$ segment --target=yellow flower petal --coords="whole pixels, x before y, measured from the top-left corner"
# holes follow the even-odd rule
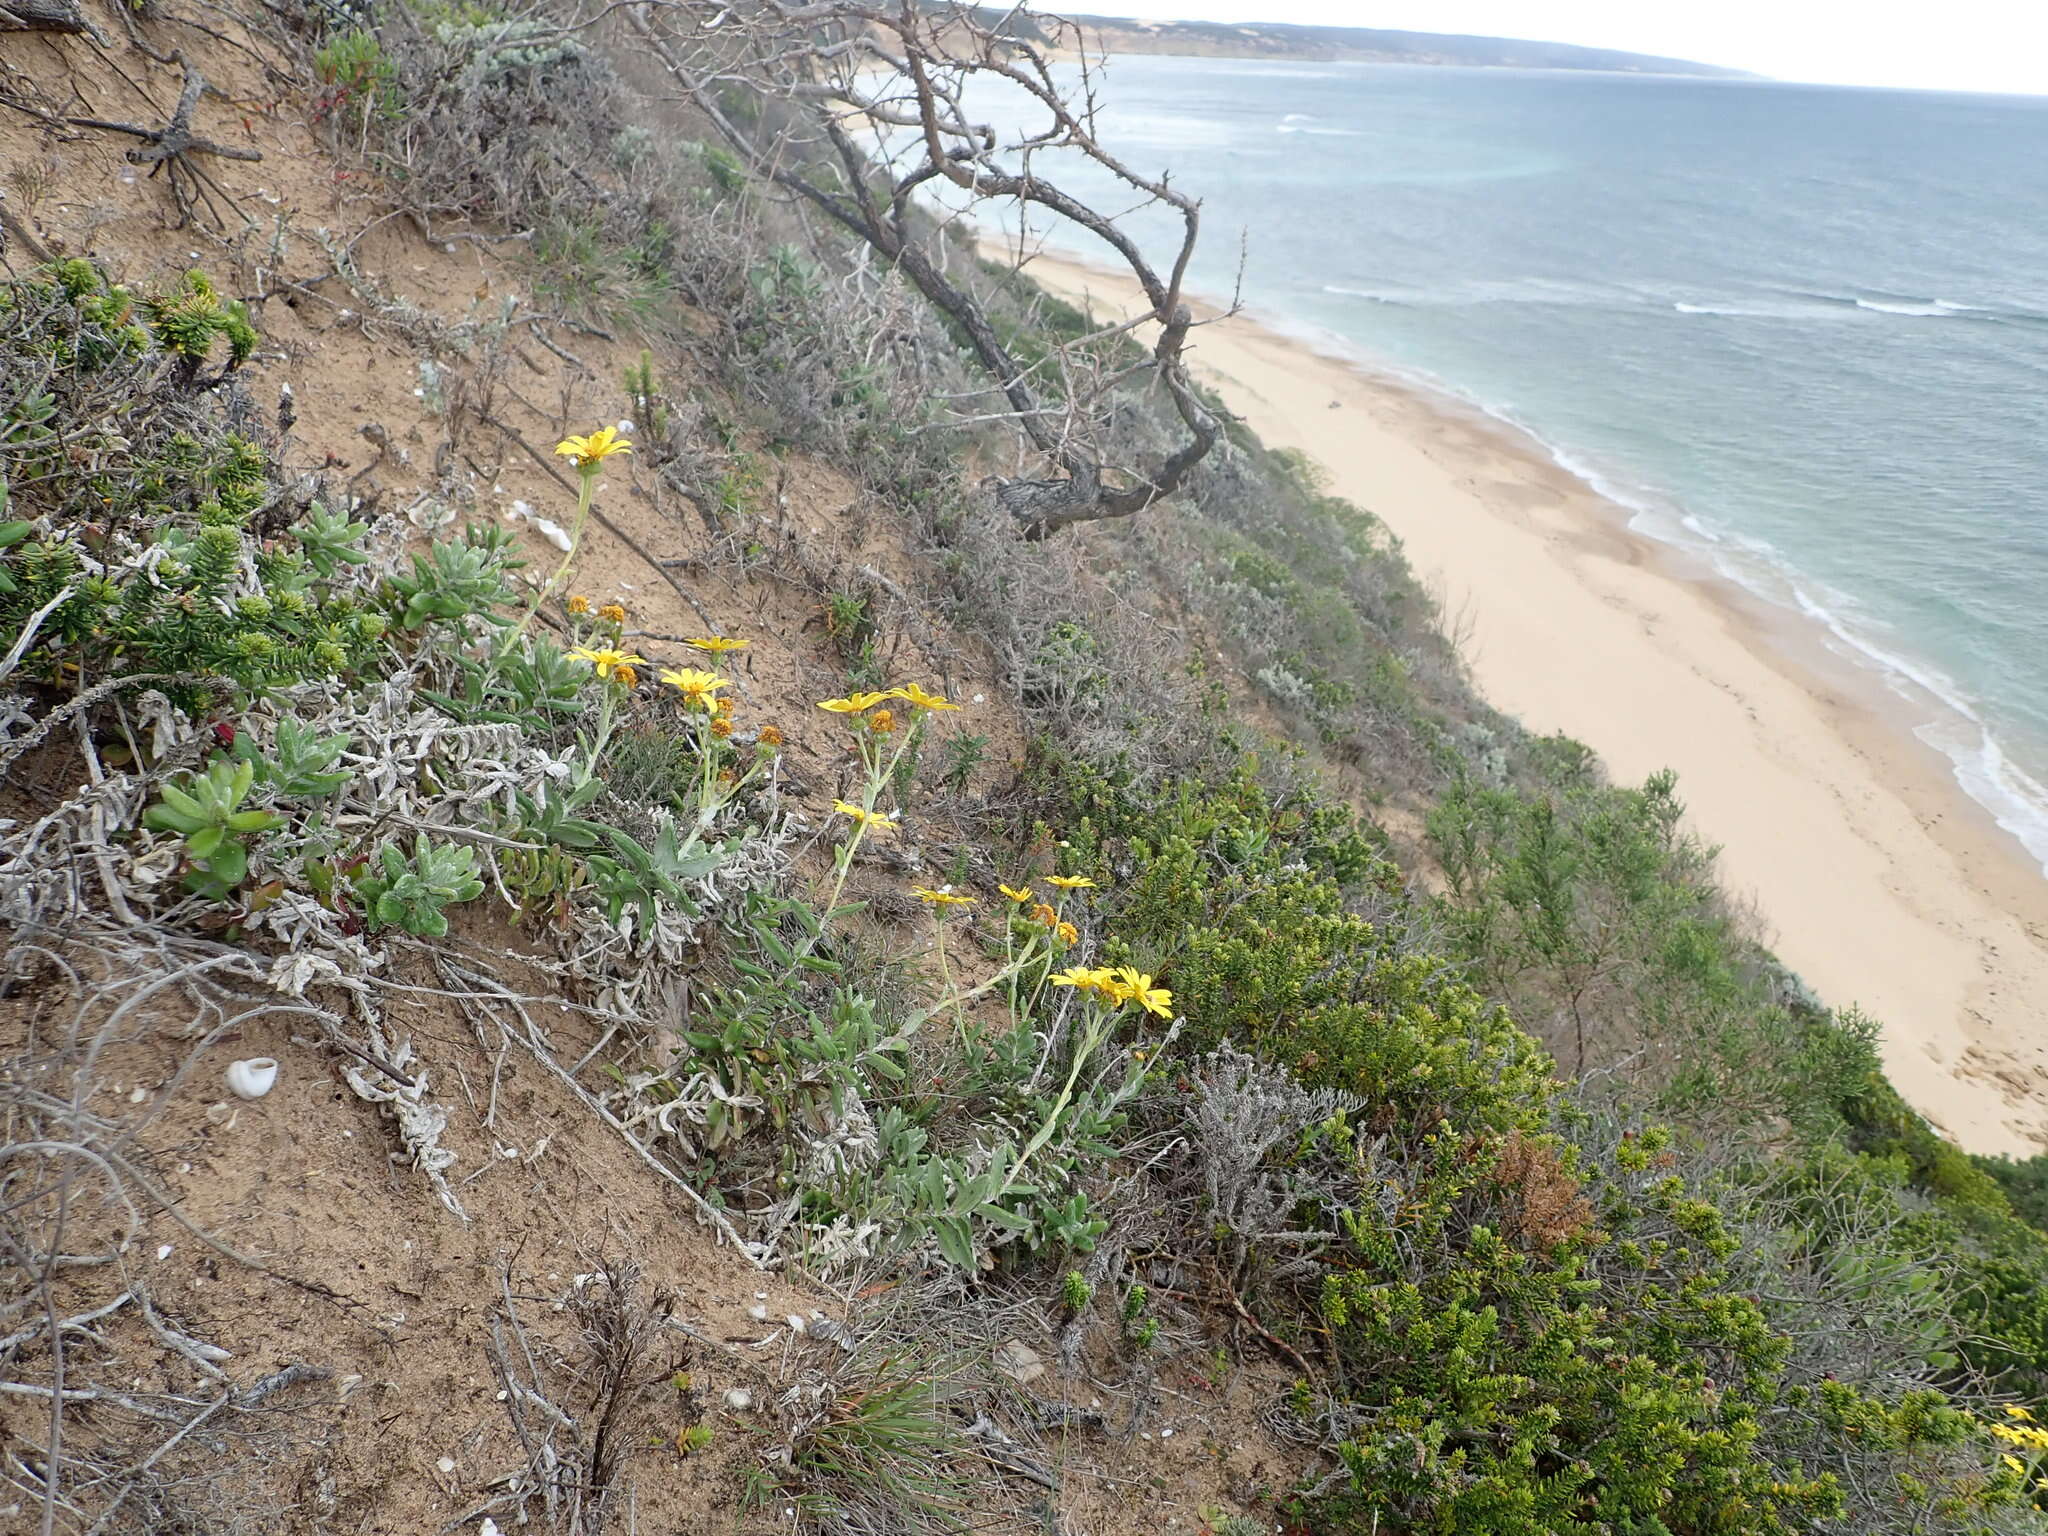
[[[998,888],[1002,895],[1013,902],[1021,904],[1033,900],[1034,893],[1030,887],[1016,888],[1000,883]]]
[[[1172,993],[1166,989],[1155,986],[1152,977],[1125,965],[1117,970],[1117,981],[1122,994],[1121,1001],[1135,1002],[1146,1011],[1163,1018],[1172,1018]]]
[[[751,643],[746,640],[712,636],[708,637],[685,638],[684,643],[696,649],[714,654],[720,654],[744,649]]]
[[[569,650],[567,654],[570,658],[584,661],[592,664],[600,678],[610,679],[616,669],[623,666],[630,667],[646,664],[646,658],[616,649],[579,646]]]
[[[1074,889],[1095,888],[1095,882],[1087,876],[1055,876],[1047,876],[1048,883],[1062,889]]]
[[[858,692],[844,698],[819,701],[817,707],[831,712],[844,714],[861,713],[879,703],[897,696],[893,691],[880,692]]]
[[[891,690],[894,695],[916,706],[930,710],[956,710],[962,707],[948,701],[941,696],[928,693],[918,685],[910,684]]]
[[[896,823],[888,816],[882,813],[867,810],[862,807],[843,800],[834,800],[835,813],[845,815],[869,830],[878,834],[887,834],[896,830]]]

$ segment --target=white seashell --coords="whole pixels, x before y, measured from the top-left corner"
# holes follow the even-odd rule
[[[748,1316],[756,1321],[766,1321],[768,1316],[768,1310],[765,1305],[755,1304],[746,1308]]]
[[[801,1334],[807,1332],[808,1322],[802,1315],[792,1313],[787,1316],[786,1323],[792,1331]]]
[[[453,1473],[456,1467],[456,1463],[453,1458],[444,1455],[437,1460],[436,1467],[443,1475]]]
[[[736,1387],[728,1390],[724,1396],[725,1405],[732,1411],[743,1412],[752,1408],[754,1400],[753,1395],[748,1389]]]
[[[276,1059],[264,1057],[239,1060],[229,1066],[225,1074],[226,1085],[239,1097],[246,1100],[258,1099],[270,1092],[275,1083],[279,1069]]]

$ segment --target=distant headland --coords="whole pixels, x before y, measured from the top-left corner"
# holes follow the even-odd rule
[[[1553,42],[1366,28],[1249,22],[1237,24],[1147,20],[1081,15],[1069,18],[1086,34],[1090,45],[1108,53],[1315,61],[1352,61],[1483,67],[1551,69],[1724,78],[1761,78],[1748,72],[1686,60]],[[1018,14],[1007,17],[1006,29],[1024,37],[1038,25],[1030,16]]]

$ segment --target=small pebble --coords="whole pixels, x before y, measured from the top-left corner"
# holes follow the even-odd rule
[[[437,1469],[444,1475],[453,1473],[457,1464],[453,1458],[443,1455],[436,1463]]]
[[[754,1320],[765,1322],[769,1314],[766,1305],[757,1304],[747,1307],[747,1315]]]
[[[748,1389],[736,1387],[728,1390],[723,1397],[727,1408],[736,1412],[745,1412],[753,1406],[753,1395]]]

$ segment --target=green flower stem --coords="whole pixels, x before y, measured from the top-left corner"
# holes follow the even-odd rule
[[[1028,1162],[1053,1136],[1061,1116],[1070,1103],[1081,1070],[1111,1032],[1108,1013],[1098,1005],[1091,1005],[1091,1013],[1065,1082],[1047,1118],[1013,1164],[1001,1189],[990,1198],[990,1203],[999,1203],[1016,1184]]]
[[[864,815],[872,815],[882,791],[890,781],[908,745],[909,732],[904,732],[886,766],[882,765],[874,745],[874,734],[863,727],[860,742],[862,762],[867,771],[867,780],[862,793],[861,808]],[[857,821],[851,835],[835,856],[835,879],[824,908],[826,919],[837,909],[857,850],[866,835],[868,824],[864,819]],[[807,957],[813,952],[823,932],[822,925],[820,932],[809,939],[800,954]]]
[[[594,500],[595,483],[601,470],[601,461],[592,460],[578,465],[580,478],[577,513],[569,538],[569,545],[556,569],[545,583],[539,587],[519,623],[508,635],[507,644],[523,635],[548,595],[565,580],[580,547]]]

